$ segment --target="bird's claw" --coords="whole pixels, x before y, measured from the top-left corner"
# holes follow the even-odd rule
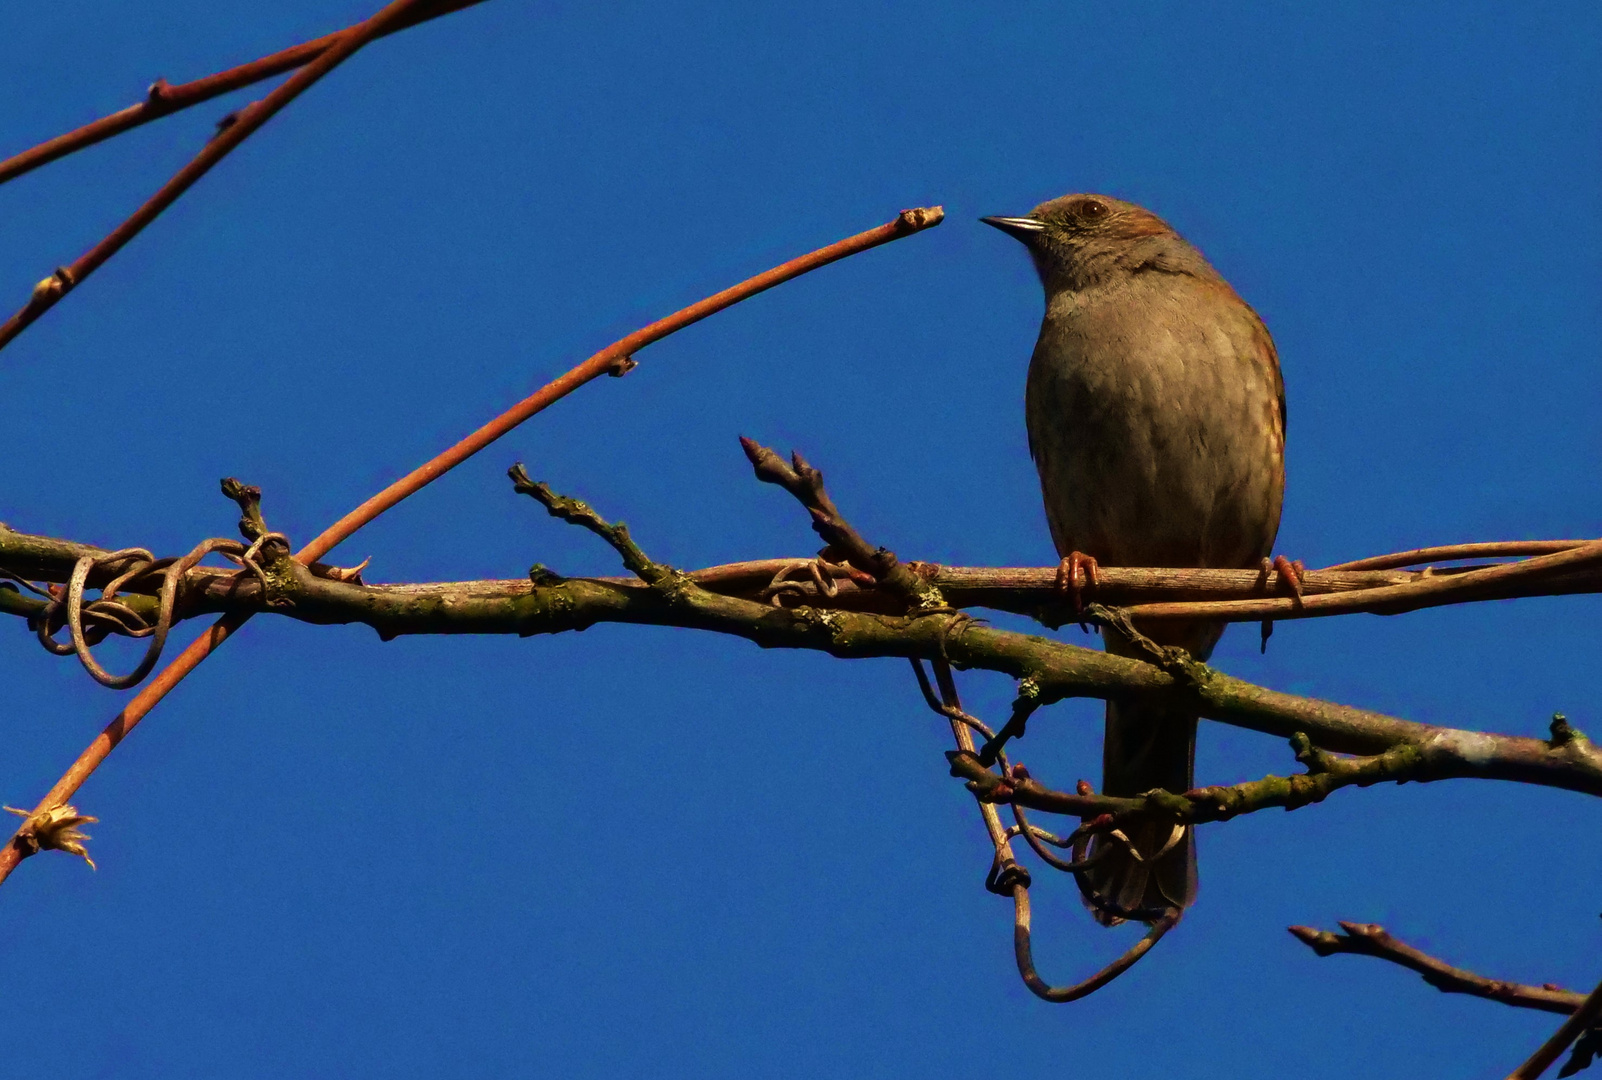
[[[1082,617],[1084,612],[1084,595],[1087,590],[1094,590],[1099,587],[1099,564],[1094,557],[1076,550],[1061,559],[1056,575],[1055,586],[1057,592],[1071,596],[1075,616]],[[1087,629],[1081,618],[1080,624],[1082,629]]]
[[[1261,585],[1266,591],[1270,572],[1277,575],[1278,584],[1291,596],[1294,606],[1302,606],[1303,579],[1307,571],[1302,560],[1291,560],[1280,554],[1270,559],[1266,557],[1261,560]],[[1261,651],[1265,653],[1268,640],[1273,631],[1273,619],[1264,619],[1261,625]]]

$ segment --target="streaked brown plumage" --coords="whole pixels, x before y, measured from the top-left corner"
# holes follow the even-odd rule
[[[1070,195],[1041,204],[1026,217],[984,219],[1027,245],[1045,289],[1047,308],[1028,374],[1026,408],[1030,450],[1038,468],[1050,530],[1060,555],[1082,552],[1105,566],[1256,567],[1271,552],[1282,508],[1285,417],[1283,386],[1273,342],[1260,319],[1196,250],[1149,210],[1103,195]],[[1133,796],[1158,787],[1179,793],[1191,788],[1196,716],[1144,704],[1108,702],[1102,791]],[[1108,924],[1193,902],[1196,889],[1194,840],[1187,829],[1182,841],[1148,864],[1115,846],[1087,876],[1102,903],[1092,910]],[[1161,644],[1178,645],[1206,660],[1222,633],[1223,623],[1166,621],[1136,627]],[[1137,851],[1149,856],[1162,849],[1172,830],[1156,827],[1130,834]],[[1129,655],[1130,643],[1108,630],[1107,651]]]

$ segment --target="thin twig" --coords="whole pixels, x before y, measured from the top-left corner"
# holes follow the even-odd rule
[[[351,28],[346,28],[236,67],[176,86],[158,78],[149,88],[145,100],[0,161],[0,185],[44,165],[155,120],[302,66],[324,54]],[[483,2],[485,0],[432,0],[374,36],[387,35]]]
[[[1014,889],[1015,917],[1014,945],[1016,962],[1021,976],[1028,987],[1038,997],[1054,1003],[1065,1003],[1081,999],[1110,983],[1145,955],[1182,917],[1181,909],[1171,908],[1153,922],[1145,935],[1119,957],[1085,980],[1069,986],[1052,986],[1038,976],[1032,957],[1030,904],[1027,889],[1020,886]]]
[[[1361,612],[1393,614],[1441,604],[1468,597],[1498,595],[1509,586],[1537,581],[1602,563],[1602,540],[1593,540],[1561,551],[1518,561],[1476,568],[1453,574],[1420,573],[1410,582],[1335,595],[1201,603],[1142,604],[1124,609],[1133,618],[1147,619],[1207,617],[1232,621],[1303,618],[1318,614]]]
[[[1588,540],[1528,540],[1516,541],[1477,542],[1421,548],[1346,562],[1323,568],[1329,571],[1352,570],[1375,570],[1465,559],[1552,554],[1585,544]]]
[[[869,544],[836,508],[824,485],[822,473],[807,462],[798,451],[793,451],[788,463],[777,453],[742,435],[739,441],[759,480],[782,487],[809,512],[814,529],[828,546],[826,550],[837,554],[858,570],[871,576],[889,592],[915,606],[925,608],[946,606],[940,595],[926,580],[899,561],[893,551]]]
[[[1602,1020],[1602,983],[1599,983],[1575,1011],[1541,1047],[1508,1076],[1507,1080],[1535,1080],[1573,1043]],[[1578,1069],[1565,1068],[1564,1073],[1568,1074]]]
[[[600,376],[629,370],[635,352],[715,313],[812,270],[934,226],[944,218],[942,207],[905,209],[896,219],[785,263],[683,309],[612,344],[462,440],[458,444],[379,492],[315,538],[303,552],[309,559],[318,559],[369,521],[497,439],[556,400]]]
[[[1014,903],[1014,957],[1021,979],[1034,995],[1055,1004],[1080,1000],[1111,982],[1137,962],[1181,919],[1181,909],[1168,909],[1157,918],[1145,936],[1128,950],[1088,978],[1070,986],[1052,986],[1040,977],[1033,962],[1030,897],[1031,878],[1026,868],[1017,863],[1009,841],[1014,830],[1002,826],[994,802],[979,797],[978,804],[996,854],[986,882],[987,889],[1002,895],[1011,895]],[[978,760],[968,723],[958,721],[957,715],[965,716],[949,663],[939,658],[933,664],[941,695],[938,704],[930,691],[920,663],[912,664],[929,707],[948,718],[958,747],[956,755]],[[1019,829],[1050,865],[1061,866],[1060,860],[1040,850],[1028,824],[1019,816]]]
[[[265,97],[236,112],[233,122],[218,132],[187,165],[180,170],[124,222],[70,265],[59,268],[36,286],[28,302],[0,326],[0,349],[5,346],[120,250],[227,155],[292,100],[382,32],[396,29],[401,21],[426,6],[429,0],[394,0],[375,15],[340,32],[325,50]]]
[[[609,346],[347,514],[295,555],[294,561],[303,566],[313,563],[362,526],[532,416],[605,372],[627,370],[636,350],[753,295],[819,267],[937,225],[944,215],[940,207],[904,211],[894,220],[791,261],[686,308]],[[164,696],[251,617],[249,612],[226,614],[184,650],[136,694],[48,792],[34,813],[65,803],[120,742]],[[29,852],[14,840],[0,850],[0,884]]]
[[[1290,926],[1288,931],[1322,957],[1343,954],[1375,957],[1416,972],[1430,985],[1446,993],[1458,993],[1487,999],[1508,1005],[1570,1015],[1585,1001],[1585,995],[1548,985],[1538,986],[1489,978],[1451,965],[1395,938],[1380,925],[1340,921],[1343,933],[1317,930],[1306,926]]]

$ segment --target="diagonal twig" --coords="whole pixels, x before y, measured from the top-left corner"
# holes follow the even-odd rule
[[[921,576],[899,561],[893,551],[869,544],[838,510],[824,486],[822,473],[807,462],[798,451],[793,451],[789,463],[772,450],[742,435],[740,443],[759,480],[781,487],[792,495],[810,514],[814,531],[823,539],[830,550],[837,552],[857,569],[871,575],[887,590],[921,608],[944,607],[945,603],[938,592]]]
[[[145,100],[111,114],[0,161],[0,185],[44,165],[158,119],[307,64],[329,50],[350,27],[246,63],[187,83],[172,85],[159,78],[149,87]],[[483,2],[485,0],[432,0],[379,32],[375,37],[387,35]]]
[[[91,249],[69,265],[59,268],[35,287],[27,303],[0,326],[0,349],[5,346],[120,250],[226,156],[292,100],[382,32],[398,28],[397,23],[426,7],[431,0],[395,0],[368,19],[339,32],[325,50],[265,97],[239,110],[231,123],[208,142],[199,153],[128,218]]]
[[[1462,993],[1513,1006],[1568,1015],[1568,1019],[1529,1059],[1507,1076],[1509,1080],[1535,1080],[1576,1040],[1595,1029],[1602,1016],[1602,984],[1587,996],[1549,984],[1538,986],[1493,979],[1456,967],[1399,940],[1378,925],[1341,921],[1342,934],[1293,925],[1287,930],[1321,957],[1342,954],[1372,956],[1419,973],[1427,983],[1446,993]],[[1589,1064],[1596,1047],[1582,1043],[1559,1076],[1573,1075]]]
[[[1599,983],[1569,1018],[1522,1064],[1509,1075],[1507,1080],[1536,1080],[1572,1044],[1584,1034],[1592,1030],[1602,1018],[1602,983]],[[1587,1065],[1596,1052],[1595,1043],[1588,1047],[1582,1042],[1576,1049],[1576,1055],[1561,1072],[1559,1076],[1571,1075]]]
[[[601,375],[629,370],[633,352],[738,302],[824,265],[938,225],[944,215],[940,207],[905,210],[895,219],[788,262],[690,306],[607,347],[362,504],[297,552],[293,560],[303,566],[314,562],[355,531],[537,413]],[[125,737],[177,684],[250,618],[251,612],[229,612],[187,647],[134,696],[49,791],[35,810],[36,814],[65,803]],[[0,850],[0,883],[4,882],[29,850],[14,839]]]
[[[1384,960],[1420,974],[1428,984],[1445,993],[1467,994],[1508,1005],[1570,1015],[1585,1001],[1585,995],[1560,989],[1550,984],[1539,986],[1489,978],[1449,964],[1396,938],[1379,925],[1340,921],[1343,933],[1319,930],[1305,926],[1290,926],[1288,931],[1321,957],[1346,954],[1368,956]]]

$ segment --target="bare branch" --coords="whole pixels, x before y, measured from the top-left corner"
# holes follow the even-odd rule
[[[465,633],[559,633],[606,621],[680,626],[742,636],[767,647],[818,649],[841,657],[949,657],[952,662],[1034,680],[1041,706],[1076,696],[1106,697],[1145,694],[1179,696],[1207,718],[1290,739],[1300,733],[1321,750],[1377,756],[1376,762],[1330,763],[1319,776],[1261,780],[1170,811],[1193,815],[1192,820],[1213,820],[1268,805],[1304,805],[1339,787],[1373,782],[1477,777],[1524,781],[1602,795],[1602,757],[1585,737],[1559,721],[1549,741],[1412,723],[1382,714],[1274,691],[1190,662],[1163,667],[1035,636],[1002,631],[935,610],[899,616],[811,607],[785,608],[696,588],[692,603],[667,605],[648,588],[627,580],[570,579],[366,586],[327,578],[299,567],[275,580],[279,613],[313,623],[366,623],[387,638],[404,634]],[[191,610],[225,611],[236,619],[264,609],[264,592],[252,582],[235,582],[227,571],[205,570],[206,579],[185,595]],[[1079,814],[1089,809],[1071,798],[1026,788],[1035,808]],[[35,614],[46,602],[0,590],[4,609]]]
[[[1563,551],[1590,542],[1585,540],[1526,540],[1468,543],[1421,548],[1352,561],[1324,568],[1328,570],[1363,570],[1382,569],[1475,558],[1499,557],[1548,554]]]
[[[298,68],[320,57],[353,28],[349,27],[233,68],[187,83],[172,85],[159,78],[150,85],[145,100],[20,153],[0,162],[0,185],[51,162],[152,121],[222,95]],[[431,0],[374,36],[384,36],[477,4],[485,0]]]
[[[1341,921],[1342,934],[1294,925],[1288,931],[1322,957],[1341,954],[1372,956],[1419,973],[1427,983],[1446,993],[1462,993],[1512,1006],[1569,1015],[1569,1019],[1532,1057],[1510,1075],[1508,1080],[1535,1080],[1583,1033],[1591,1032],[1602,1015],[1602,985],[1587,996],[1549,984],[1537,986],[1492,979],[1449,964],[1395,938],[1379,925]],[[1559,1076],[1568,1076],[1585,1068],[1598,1048],[1582,1043]]]
[[[1585,999],[1585,995],[1548,984],[1537,986],[1489,978],[1451,965],[1395,938],[1380,925],[1341,921],[1342,934],[1302,926],[1290,926],[1288,931],[1322,957],[1343,954],[1372,956],[1419,973],[1428,984],[1446,993],[1461,993],[1519,1007],[1535,1009],[1567,1015],[1573,1013]]]
[[[1019,762],[1003,777],[987,769],[980,755],[947,754],[952,776],[967,780],[969,788],[981,799],[1086,819],[1107,814],[1112,824],[1120,827],[1134,819],[1155,817],[1187,824],[1215,822],[1270,808],[1296,809],[1320,802],[1334,791],[1347,786],[1365,787],[1384,782],[1423,782],[1446,778],[1429,775],[1422,755],[1415,747],[1404,745],[1374,756],[1342,757],[1314,748],[1306,735],[1298,732],[1290,741],[1298,761],[1307,766],[1307,773],[1286,777],[1274,776],[1234,785],[1201,787],[1179,795],[1158,789],[1140,796],[1124,797],[1057,791],[1041,785]]]
[[[1103,603],[1137,614],[1153,609],[1159,601],[1172,612],[1221,611],[1224,619],[1256,621],[1264,603],[1275,605],[1274,618],[1311,618],[1363,612],[1394,614],[1440,605],[1554,595],[1602,593],[1602,564],[1530,574],[1488,585],[1470,580],[1463,586],[1463,576],[1486,566],[1451,567],[1428,570],[1309,571],[1304,578],[1304,607],[1298,611],[1290,598],[1262,598],[1262,574],[1248,570],[1104,567],[1099,569],[1097,593]],[[946,602],[954,608],[981,607],[1027,615],[1054,626],[1067,617],[1056,582],[1057,567],[955,567],[915,561],[900,564],[938,590]],[[108,549],[13,531],[0,524],[0,567],[24,580],[66,582],[76,562],[85,554],[104,555]],[[906,601],[888,590],[876,587],[872,575],[853,569],[822,590],[809,579],[785,581],[784,596],[812,607],[894,613],[906,610]],[[766,599],[777,574],[818,563],[816,559],[792,556],[720,565],[688,572],[698,583],[715,592],[752,599]],[[1390,588],[1426,580],[1451,581],[1454,587],[1403,607],[1386,602]],[[1555,545],[1563,552],[1591,541],[1536,541],[1458,546],[1508,548]],[[1253,606],[1238,611],[1219,607],[1217,601],[1249,601]],[[110,570],[92,572],[89,584],[97,587],[111,578]],[[500,582],[510,597],[523,587],[521,580]],[[1306,597],[1324,596],[1340,602],[1305,606]],[[1182,605],[1204,600],[1213,605],[1204,609]],[[473,586],[483,591],[497,583],[480,581]],[[625,582],[629,579],[601,577],[594,580]],[[202,568],[191,573],[202,578],[207,572]]]
[[[383,31],[397,29],[402,21],[426,7],[428,0],[394,0],[375,15],[339,33],[335,41],[304,67],[265,97],[239,110],[230,124],[222,128],[195,157],[125,221],[70,265],[60,267],[36,286],[28,302],[0,327],[1,349],[119,251],[227,155],[291,101]]]
[[[788,262],[683,309],[609,346],[357,507],[299,551],[292,562],[296,572],[311,581],[320,580],[305,569],[355,531],[537,413],[601,375],[630,371],[634,351],[760,292],[825,265],[937,225],[944,218],[942,209],[936,207],[904,210],[894,220]],[[179,654],[126,704],[43,798],[35,813],[66,802],[109,754],[160,700],[253,615],[252,609],[232,609]],[[0,850],[0,883],[4,882],[26,853],[16,837]],[[360,588],[354,581],[345,580],[337,583]]]
[[[811,516],[813,528],[828,546],[825,551],[836,551],[856,568],[872,576],[891,594],[918,607],[929,608],[947,606],[938,591],[925,579],[900,563],[894,553],[885,548],[870,545],[840,513],[824,487],[822,473],[807,462],[797,450],[793,452],[789,464],[773,451],[742,435],[740,443],[759,480],[782,487],[798,500]]]
[[[1575,1011],[1546,1042],[1519,1067],[1509,1074],[1507,1080],[1536,1080],[1571,1044],[1575,1044],[1575,1054],[1559,1073],[1560,1077],[1569,1076],[1588,1066],[1601,1048],[1596,1033],[1596,1024],[1602,1017],[1602,983],[1599,983]]]
[[[478,452],[554,402],[602,375],[631,371],[635,352],[726,308],[815,269],[938,225],[945,217],[939,206],[904,210],[893,220],[789,261],[669,315],[608,346],[422,466],[386,487],[319,535],[296,556],[304,561],[319,559],[368,522]]]
[[[626,568],[648,585],[661,586],[673,579],[678,572],[653,562],[631,538],[627,526],[621,522],[614,524],[605,521],[587,504],[579,500],[558,495],[542,482],[535,482],[530,479],[523,465],[519,462],[510,468],[508,474],[513,481],[515,491],[533,497],[544,506],[551,516],[583,528],[600,537],[619,554]]]

